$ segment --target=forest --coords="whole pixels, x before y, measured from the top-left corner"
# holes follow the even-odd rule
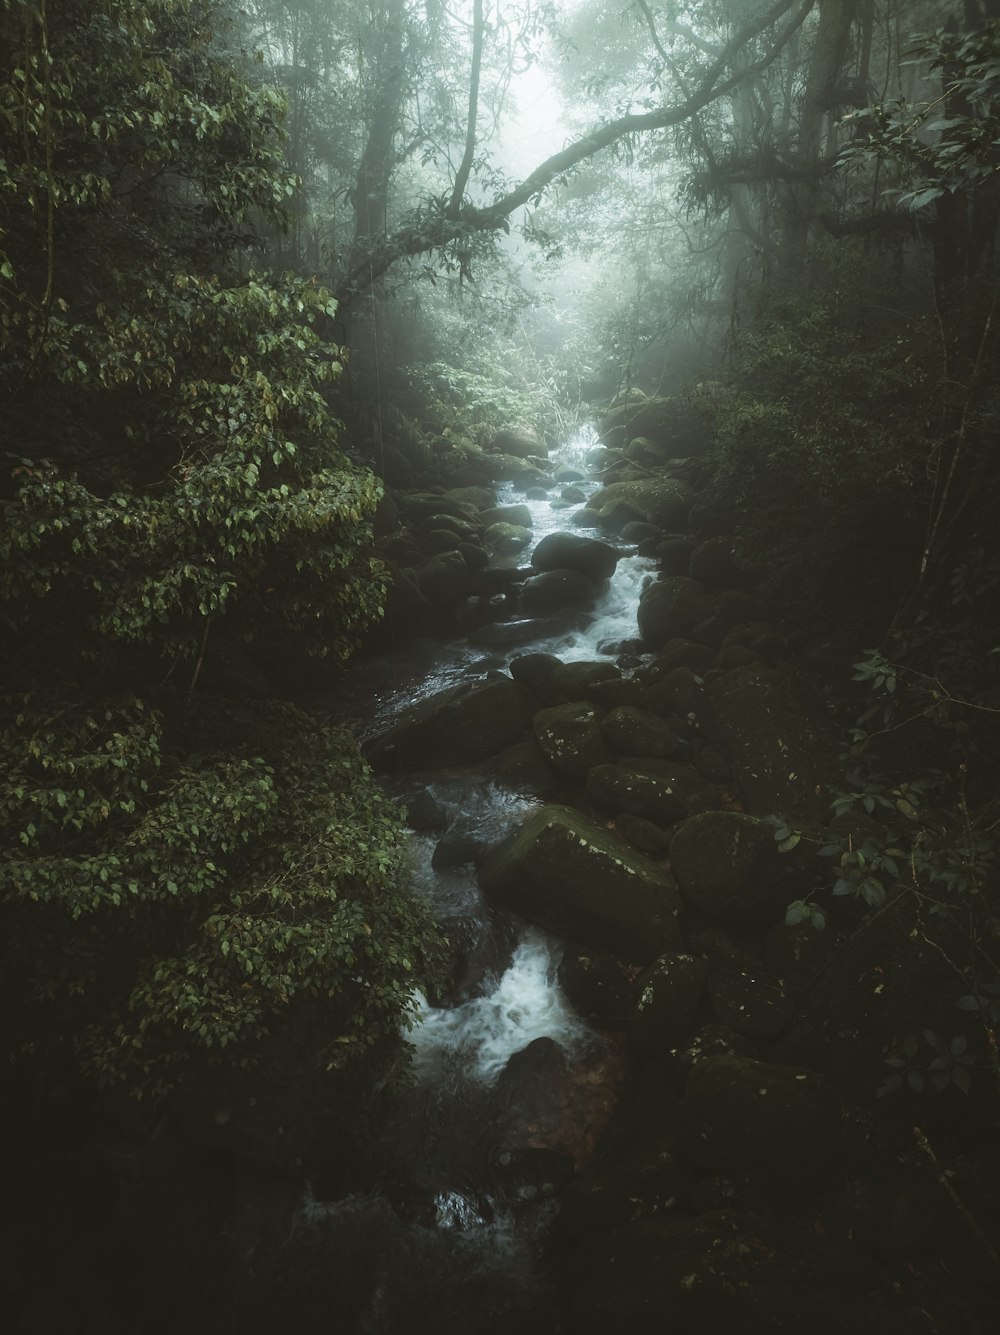
[[[598,1331],[991,1335],[1000,1325],[1000,252],[1000,0],[0,0],[0,1013],[6,1080],[5,1327],[19,1335],[235,1331],[596,1335]]]

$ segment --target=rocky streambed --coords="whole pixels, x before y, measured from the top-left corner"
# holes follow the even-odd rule
[[[989,1102],[951,1087],[933,1103],[876,1101],[888,1057],[914,1028],[983,1042],[954,1007],[963,985],[941,959],[956,948],[945,920],[928,921],[914,895],[894,892],[881,912],[866,919],[853,899],[834,899],[824,845],[871,830],[868,815],[831,817],[831,793],[844,787],[835,725],[793,661],[777,610],[761,606],[735,559],[725,522],[698,499],[701,439],[686,418],[637,400],[551,455],[533,431],[508,431],[479,457],[397,459],[380,541],[394,574],[388,623],[352,699],[357,713],[377,718],[365,729],[364,750],[409,814],[415,892],[429,896],[452,944],[451,970],[438,995],[418,1000],[412,1090],[372,1099],[369,1126],[350,1130],[357,1171],[314,1183],[300,1218],[302,1255],[323,1255],[346,1330],[606,1332],[821,1331],[988,1331],[995,1256],[948,1178],[969,1169],[967,1146],[989,1147]],[[790,925],[786,908],[801,900],[820,910]]]

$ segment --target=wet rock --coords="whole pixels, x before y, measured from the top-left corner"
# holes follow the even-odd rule
[[[673,638],[686,635],[712,612],[711,598],[702,584],[683,576],[671,576],[650,585],[642,592],[637,613],[638,628],[643,639],[651,648],[659,649]]]
[[[672,1060],[671,1065],[675,1077],[679,1077],[681,1084],[686,1084],[687,1078],[693,1068],[702,1062],[718,1057],[735,1057],[756,1058],[757,1052],[752,1042],[726,1026],[715,1022],[703,1026],[690,1038],[671,1053]]]
[[[508,1199],[523,1203],[545,1202],[560,1194],[573,1178],[575,1169],[572,1157],[553,1149],[510,1144],[499,1147],[491,1157],[491,1166],[501,1190]]]
[[[684,1101],[680,1145],[693,1170],[749,1182],[774,1209],[799,1209],[820,1194],[836,1178],[843,1149],[841,1101],[819,1077],[809,1071],[734,1057],[715,1057],[695,1065],[689,1075]]]
[[[707,589],[720,590],[732,584],[735,576],[735,553],[732,539],[717,537],[700,543],[691,554],[688,574],[691,578],[701,582]]]
[[[527,618],[487,625],[477,629],[469,635],[470,642],[488,649],[507,650],[513,649],[569,632],[575,623],[566,617],[548,617],[544,618]]]
[[[706,450],[711,440],[711,426],[707,415],[685,400],[670,396],[656,396],[637,402],[618,404],[603,412],[598,423],[602,441],[613,448],[624,448],[628,442],[644,438],[649,448],[655,450],[657,461],[700,455]]]
[[[601,515],[587,505],[570,516],[570,521],[575,527],[592,528],[596,528],[600,523]]]
[[[600,595],[600,588],[587,575],[571,570],[551,570],[529,578],[521,588],[521,609],[529,615],[543,615],[569,607],[583,607],[592,605]]]
[[[713,963],[708,976],[708,994],[717,1021],[745,1037],[758,1041],[773,1039],[785,1029],[791,1018],[794,1009],[779,979],[763,970],[746,968],[729,961],[720,960]]]
[[[500,522],[489,525],[483,535],[484,544],[490,549],[500,555],[516,553],[526,548],[532,540],[532,533],[529,528],[514,524]]]
[[[615,708],[601,721],[600,728],[605,741],[613,750],[626,755],[664,758],[677,755],[686,749],[667,724],[650,711],[629,706],[620,706]]]
[[[418,526],[432,519],[439,519],[443,515],[449,515],[465,522],[472,526],[476,525],[479,506],[467,497],[454,492],[446,493],[408,491],[397,494],[396,498],[400,511],[411,524]],[[479,494],[486,497],[486,504],[492,504],[492,493],[487,491]]]
[[[458,513],[476,524],[479,512],[494,505],[496,499],[494,491],[490,488],[477,486],[451,488],[442,494],[445,502],[452,507],[458,507],[451,512]]]
[[[516,504],[493,507],[482,511],[479,516],[479,522],[485,529],[495,524],[507,524],[531,530],[533,526],[532,512],[528,506],[523,504]]]
[[[425,786],[403,795],[401,800],[405,808],[406,821],[410,828],[418,832],[440,831],[445,829],[447,822],[447,813],[442,803],[437,800]]]
[[[605,660],[582,660],[560,664],[554,671],[551,681],[554,699],[558,702],[568,702],[591,699],[591,693],[596,683],[618,680],[622,674],[616,665]]]
[[[448,551],[432,558],[422,565],[417,576],[420,591],[427,600],[443,611],[452,608],[472,591],[471,573],[462,555],[456,551]]]
[[[593,702],[609,710],[621,706],[630,706],[641,710],[645,704],[645,691],[639,680],[610,677],[604,680],[592,680],[587,683],[588,698]]]
[[[719,650],[730,628],[729,623],[718,617],[712,616],[698,623],[691,632],[693,640],[714,650]]]
[[[560,500],[568,505],[581,505],[586,503],[587,499],[587,492],[581,487],[575,484],[571,484],[562,488],[560,495]]]
[[[666,576],[688,576],[690,557],[696,545],[692,539],[681,537],[669,537],[662,540],[653,553],[660,562],[662,571]]]
[[[734,775],[742,789],[749,813],[821,822],[829,817],[830,791],[839,791],[844,784],[835,735],[823,705],[789,664],[776,668],[751,666],[728,673],[712,682],[709,689],[715,718],[730,755]]]
[[[613,482],[602,488],[589,499],[588,508],[597,512],[601,524],[617,531],[633,520],[640,520],[670,531],[683,528],[686,522],[689,505],[687,490],[674,481],[659,476],[634,480]]]
[[[750,666],[764,665],[764,661],[761,656],[744,646],[732,644],[724,644],[718,654],[717,665],[720,671],[731,671],[735,669]]]
[[[457,549],[461,554],[469,570],[478,571],[485,569],[490,563],[489,553],[477,543],[462,541]]]
[[[436,870],[451,870],[475,862],[485,847],[486,840],[482,830],[478,828],[478,822],[460,817],[449,828],[436,845],[432,857],[432,867]]]
[[[512,659],[509,666],[510,674],[514,680],[525,687],[543,704],[549,705],[555,703],[551,684],[555,670],[561,666],[560,660],[555,656],[550,654],[536,652],[517,656]]]
[[[577,702],[550,707],[535,714],[533,721],[534,732],[542,753],[557,772],[571,778],[584,778],[593,765],[600,765],[608,760],[608,753],[599,729],[599,716],[597,710],[587,702]]]
[[[651,759],[630,759],[614,764],[597,765],[588,772],[586,784],[586,795],[597,807],[615,814],[624,813],[642,817],[661,827],[674,826],[697,810],[714,804],[714,795],[710,794],[698,774],[684,766],[667,761]]]
[[[609,579],[614,572],[618,561],[618,552],[607,543],[570,533],[556,532],[548,535],[540,541],[532,553],[531,562],[535,570],[541,572],[556,570],[575,570],[597,583]]]
[[[445,529],[432,529],[424,534],[420,541],[421,549],[426,555],[431,556],[447,551],[458,550],[461,540],[455,532]]]
[[[662,858],[667,856],[671,839],[671,833],[644,817],[628,813],[619,813],[615,818],[615,828],[632,847],[655,858]]]
[[[791,853],[778,853],[773,824],[738,812],[712,811],[695,815],[680,825],[671,842],[670,861],[683,895],[689,904],[724,926],[738,928],[750,923],[769,921],[782,914],[788,903],[808,892],[825,870],[816,863],[816,846],[805,839]]]
[[[616,958],[602,950],[589,950],[569,944],[564,950],[558,973],[559,983],[573,1007],[581,1016],[610,1025],[624,1025],[631,1015],[635,999],[635,987]]]
[[[518,738],[530,721],[531,711],[524,694],[509,677],[498,674],[487,681],[468,683],[446,689],[402,711],[391,723],[368,742],[363,749],[371,764],[377,768],[413,769],[472,763],[495,753]]]
[[[492,452],[524,459],[535,458],[546,458],[548,449],[540,434],[532,427],[507,427],[497,432],[487,446]]]
[[[658,541],[662,535],[661,530],[655,525],[636,520],[628,523],[622,528],[620,535],[622,541],[631,544],[638,544],[649,541]]]
[[[689,1036],[691,1025],[704,994],[708,972],[707,962],[699,956],[676,952],[668,952],[658,958],[639,978],[639,998],[627,1032],[629,1050],[639,1056],[650,1058],[664,1057]]]
[[[647,962],[674,945],[679,937],[680,900],[670,873],[628,847],[624,842],[568,807],[548,806],[529,817],[518,831],[486,857],[478,872],[485,893],[494,901],[549,930],[585,945],[608,950],[634,961]]]
[[[657,667],[661,681],[670,672],[679,667],[684,667],[699,676],[714,667],[717,661],[717,654],[705,644],[695,643],[690,640],[677,638],[668,641],[662,648],[657,661]]]

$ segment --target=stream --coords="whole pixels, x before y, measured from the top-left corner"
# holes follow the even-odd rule
[[[572,1010],[557,984],[561,944],[538,928],[509,920],[485,903],[471,862],[452,867],[436,853],[442,828],[469,830],[480,846],[496,844],[542,802],[536,795],[497,784],[485,764],[388,785],[405,805],[415,789],[439,816],[435,830],[410,834],[412,891],[428,899],[456,954],[455,977],[447,997],[414,997],[410,1087],[374,1095],[352,1133],[358,1170],[355,1183],[311,1183],[297,1217],[299,1238],[321,1246],[332,1268],[331,1284],[343,1316],[337,1328],[372,1335],[431,1328],[441,1335],[543,1330],[552,1335],[567,1329],[553,1227],[558,1192],[591,1149],[614,1104],[622,1071],[621,1053]],[[367,687],[366,715],[380,724],[419,698],[507,665],[515,655],[545,651],[567,661],[618,657],[622,643],[635,639],[638,595],[655,562],[628,555],[622,558],[599,604],[575,627],[502,651],[471,639],[411,646],[393,664],[394,682]],[[508,485],[499,491],[497,504],[528,504],[533,518],[533,541],[507,563],[525,565],[534,547],[548,533],[571,528],[570,517],[582,502],[561,501],[559,485],[544,499],[527,500]],[[585,456],[599,444],[593,428],[583,427],[549,457],[554,465],[568,464],[582,475],[573,485],[589,496],[600,484],[586,479]],[[594,530],[571,527],[583,536],[602,537]]]

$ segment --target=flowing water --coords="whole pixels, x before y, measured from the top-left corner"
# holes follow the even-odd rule
[[[619,1059],[569,1005],[558,986],[559,944],[539,929],[507,922],[484,902],[472,865],[441,871],[432,865],[437,838],[414,833],[410,844],[413,892],[426,896],[456,951],[456,974],[447,997],[414,997],[410,1089],[377,1098],[358,1140],[369,1167],[364,1189],[337,1195],[313,1188],[300,1210],[300,1230],[324,1241],[337,1273],[344,1319],[337,1329],[382,1335],[406,1329],[433,1329],[440,1335],[565,1329],[562,1299],[550,1255],[556,1188],[549,1182],[589,1148],[613,1099]],[[422,696],[506,664],[519,653],[544,651],[567,661],[617,657],[621,644],[635,638],[637,598],[654,562],[625,555],[593,613],[573,626],[500,653],[463,641],[425,649],[414,664],[397,664],[397,680],[373,701],[380,722]],[[537,798],[498,787],[484,771],[438,775],[427,791],[451,828],[459,821],[484,845],[496,843],[539,803]],[[568,522],[577,505],[560,502],[558,487],[546,498],[526,501],[508,487],[497,503],[530,505],[535,543],[561,529],[599,537]],[[550,457],[585,472],[584,458],[598,443],[592,429],[584,428]],[[537,1060],[522,1069],[509,1060],[533,1043]],[[573,484],[588,494],[599,484],[582,480]]]

